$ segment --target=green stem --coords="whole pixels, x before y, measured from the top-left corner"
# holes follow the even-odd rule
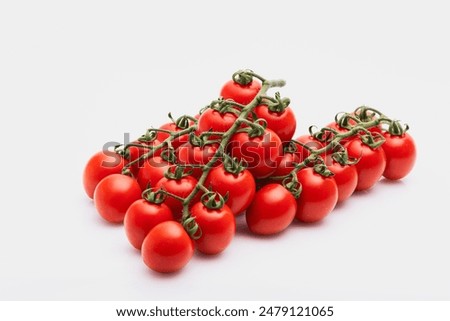
[[[253,100],[242,109],[238,118],[234,123],[230,129],[222,135],[222,139],[217,150],[215,154],[205,166],[204,166],[202,175],[199,179],[197,184],[191,193],[184,199],[183,206],[183,211],[182,222],[190,218],[189,208],[188,207],[190,203],[195,197],[198,192],[204,187],[204,183],[210,171],[213,166],[217,161],[222,154],[226,151],[226,148],[231,138],[237,131],[241,126],[242,123],[247,122],[248,115],[253,109],[259,105],[262,96],[265,95],[268,90],[273,87],[281,87],[285,85],[285,80],[276,80],[272,81],[264,81],[260,90]]]

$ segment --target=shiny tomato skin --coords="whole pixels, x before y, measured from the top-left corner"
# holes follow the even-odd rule
[[[295,140],[309,147],[314,150],[317,150],[323,148],[324,146],[322,143],[310,135],[305,134],[307,135],[302,135],[296,138]],[[300,161],[304,161],[306,158],[310,156],[310,152],[305,148],[301,146],[298,144],[296,144],[297,150],[296,154],[297,153],[299,157]]]
[[[137,176],[137,180],[142,190],[142,191],[146,190],[149,186],[152,187],[156,185],[160,179],[164,177],[164,174],[172,164],[166,161],[159,156],[146,159],[142,167],[139,171]]]
[[[246,222],[251,232],[262,235],[270,235],[279,233],[286,229],[291,223],[296,215],[297,205],[295,198],[286,188],[279,184],[270,183],[261,188],[256,194],[253,201],[246,212]]]
[[[373,187],[379,180],[381,178],[386,167],[386,158],[384,150],[380,147],[373,149],[360,141],[356,139],[349,142],[345,145],[347,149],[350,158],[360,159],[354,166],[356,167],[358,174],[358,183],[356,187],[357,191],[367,190]]]
[[[198,121],[198,126],[196,132],[197,136],[205,132],[211,131],[216,132],[225,132],[229,130],[237,120],[237,116],[235,114],[228,112],[222,113],[216,110],[209,108],[204,111],[201,115]],[[209,135],[210,140],[222,138],[218,135]]]
[[[264,105],[260,105],[253,109],[258,118],[266,119],[267,124],[267,128],[271,129],[278,135],[282,142],[289,141],[291,140],[295,132],[296,128],[296,119],[293,111],[291,107],[287,107],[283,112],[273,112],[269,110],[268,106]]]
[[[216,153],[218,148],[218,144],[211,144],[205,145],[201,147],[192,145],[188,142],[180,146],[176,151],[178,163],[184,165],[205,165],[213,158]],[[199,179],[203,172],[201,168],[197,167],[193,167],[191,175],[195,178]]]
[[[278,166],[274,173],[270,176],[284,176],[289,175],[291,171],[295,168],[295,164],[297,164],[301,162],[300,160],[300,156],[296,153],[285,153],[282,155],[280,155],[280,158],[278,162]]]
[[[205,186],[224,196],[228,193],[228,199],[226,203],[232,211],[234,215],[238,215],[245,211],[252,201],[256,190],[255,181],[251,173],[246,169],[238,174],[232,174],[225,170],[223,163],[210,171],[205,182]]]
[[[302,222],[311,223],[319,221],[329,214],[334,208],[338,199],[338,190],[334,178],[330,177],[325,177],[315,172],[313,167],[308,167],[298,171],[297,176],[298,180],[302,186],[302,191],[300,196],[297,200],[297,209],[296,218]]]
[[[242,132],[234,134],[231,139],[228,147],[230,152],[233,157],[237,157],[239,160],[244,159],[248,164],[248,169],[256,179],[259,179],[268,177],[275,171],[278,166],[279,157],[282,153],[282,143],[279,137],[271,129],[266,129],[263,135],[254,137],[250,137],[248,133]]]
[[[159,204],[151,203],[143,199],[140,199],[131,204],[126,213],[124,220],[124,226],[126,235],[131,245],[137,249],[140,250],[144,239],[153,227],[165,221],[173,220],[173,216],[171,211],[168,206],[163,203]]]
[[[251,81],[248,85],[242,85],[232,80],[230,80],[224,84],[221,90],[220,95],[224,100],[229,99],[233,100],[238,103],[245,105],[249,104],[255,97],[258,93],[261,88],[261,83],[256,80]]]
[[[98,185],[94,193],[94,203],[99,214],[107,221],[113,223],[121,223],[123,220],[127,210],[132,203],[141,198],[141,194],[142,192],[136,180],[128,176],[120,174],[113,174],[104,178]]]
[[[180,223],[173,221],[167,221],[159,224],[152,229],[145,238],[142,244],[141,253],[144,263],[151,269],[157,272],[164,273],[172,273],[181,270],[191,259],[194,253],[194,244],[189,236]]]
[[[332,159],[330,154],[326,163],[329,170],[334,173],[333,177],[336,183],[338,191],[338,203],[342,202],[349,198],[354,192],[356,188],[358,181],[358,175],[355,165],[342,165]]]
[[[112,174],[120,174],[125,165],[129,162],[116,153],[111,151],[100,151],[95,154],[90,158],[85,167],[83,173],[83,186],[86,193],[89,198],[93,199],[95,189],[99,182],[104,178]]]
[[[383,134],[385,141],[382,147],[386,155],[386,167],[383,173],[384,177],[391,180],[398,180],[403,178],[408,175],[414,166],[417,154],[415,143],[411,135],[405,133],[400,136],[388,134],[387,132]]]
[[[225,205],[220,209],[208,209],[205,205],[199,202],[192,206],[191,210],[191,214],[200,228],[201,232],[201,237],[194,241],[198,250],[202,253],[212,255],[220,253],[230,244],[234,237],[236,227],[234,215],[229,207]]]
[[[194,189],[197,183],[197,181],[194,177],[190,176],[186,176],[179,179],[171,179],[164,177],[160,180],[158,182],[155,187],[156,190],[161,188],[166,191],[177,196],[182,198],[186,198]],[[168,195],[164,202],[172,211],[173,215],[175,219],[180,219],[181,217],[183,206],[180,200],[178,200]],[[192,204],[199,200],[200,196],[200,192],[199,191],[194,199]]]

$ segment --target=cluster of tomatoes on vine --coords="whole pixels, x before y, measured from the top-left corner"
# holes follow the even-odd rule
[[[137,140],[129,144],[117,146],[114,151],[100,151],[89,160],[84,170],[83,181],[86,194],[92,198],[99,214],[108,222],[124,224],[126,235],[132,246],[141,251],[143,260],[148,267],[159,272],[174,272],[185,266],[196,251],[211,255],[220,253],[231,243],[236,231],[235,217],[244,213],[249,230],[254,234],[267,235],[279,233],[286,229],[294,219],[307,223],[320,221],[332,211],[338,202],[343,202],[356,191],[369,190],[383,175],[386,179],[397,180],[406,176],[412,169],[416,158],[415,144],[406,127],[375,109],[363,106],[350,113],[337,114],[334,122],[319,130],[310,129],[308,134],[293,139],[296,129],[296,120],[288,98],[282,98],[278,92],[271,96],[266,93],[270,88],[284,86],[283,80],[267,80],[249,70],[237,71],[220,91],[220,98],[203,108],[197,116],[183,116],[157,128],[150,128]]]

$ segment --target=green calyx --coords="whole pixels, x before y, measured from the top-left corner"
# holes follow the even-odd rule
[[[366,145],[373,149],[377,149],[379,147],[385,142],[385,138],[379,133],[372,133],[369,131],[364,129],[365,133],[366,134],[360,135],[360,137],[361,141]]]
[[[232,76],[233,81],[243,86],[249,85],[253,80],[253,71],[246,69],[248,70],[240,70],[234,73]]]
[[[334,175],[334,173],[329,170],[327,166],[323,163],[316,163],[313,168],[315,172],[321,175],[322,176],[326,177],[330,177]]]
[[[283,113],[286,108],[290,105],[290,99],[286,97],[285,98],[281,98],[280,92],[276,92],[275,94],[275,98],[271,98],[267,103],[268,109],[272,112],[279,113],[279,114]]]
[[[142,198],[148,202],[151,203],[155,204],[159,204],[163,203],[166,198],[166,193],[165,191],[160,189],[161,190],[154,191],[154,189],[153,188],[149,188],[145,190],[144,190],[142,194]]]
[[[297,200],[300,196],[302,191],[302,186],[300,182],[298,181],[296,173],[292,173],[282,180],[282,184]]]
[[[187,166],[172,165],[168,169],[164,174],[164,176],[168,179],[175,180],[179,180],[192,174],[192,168]]]
[[[388,131],[391,135],[396,136],[403,136],[409,129],[409,127],[406,123],[403,127],[400,122],[396,120],[393,120],[389,125]]]
[[[218,193],[210,191],[202,195],[201,200],[203,205],[209,209],[215,210],[220,209],[224,206],[225,203],[228,198],[228,192],[224,197]]]
[[[242,172],[247,168],[247,163],[244,159],[240,160],[239,160],[235,157],[233,158],[227,154],[225,152],[224,154],[223,165],[226,171],[227,172],[232,174],[236,176],[240,174]]]

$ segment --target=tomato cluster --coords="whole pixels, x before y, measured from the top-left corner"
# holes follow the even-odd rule
[[[388,118],[377,110],[363,106],[353,112],[335,117],[336,121],[317,131],[293,139],[296,129],[296,120],[288,98],[282,98],[278,92],[272,97],[267,95],[268,88],[284,86],[284,81],[269,81],[248,70],[238,72],[222,87],[219,98],[204,108],[195,117],[183,116],[156,129],[150,129],[134,142],[95,154],[87,163],[83,176],[84,188],[88,197],[92,198],[99,215],[108,222],[124,225],[125,233],[131,245],[141,251],[143,261],[150,268],[159,272],[173,272],[183,268],[197,251],[210,255],[218,254],[227,248],[233,240],[236,228],[235,216],[244,215],[250,232],[261,235],[269,235],[283,232],[295,219],[307,223],[320,221],[331,212],[338,202],[343,202],[355,192],[369,189],[382,177],[395,180],[405,177],[412,170],[416,155],[414,141],[401,124]]]

